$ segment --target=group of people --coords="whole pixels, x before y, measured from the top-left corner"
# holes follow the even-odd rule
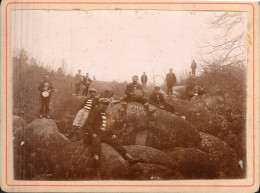
[[[118,142],[117,137],[113,134],[113,130],[109,126],[107,120],[107,114],[106,112],[109,104],[111,103],[109,98],[99,98],[95,89],[89,87],[92,81],[89,77],[88,72],[85,77],[81,75],[81,70],[79,70],[75,77],[75,86],[76,84],[75,94],[78,95],[80,86],[82,83],[84,86],[83,95],[85,96],[89,95],[82,104],[73,122],[73,128],[72,135],[77,134],[78,138],[82,138],[85,144],[91,147],[94,159],[97,167],[100,168],[101,146],[102,142],[110,145],[124,157],[130,163],[134,163],[140,161],[140,158],[133,158],[122,145]],[[150,104],[167,111],[173,113],[174,109],[173,105],[167,103],[163,95],[160,91],[160,86],[155,86],[151,94],[147,97],[144,91],[148,79],[146,74],[144,72],[141,78],[142,86],[138,81],[138,76],[134,75],[132,78],[132,82],[127,85],[125,91],[126,97],[122,99],[122,105],[125,111],[129,102],[138,102],[142,104],[147,115],[153,114],[155,110],[150,110]],[[44,81],[40,84],[39,89],[41,93],[41,105],[39,118],[41,118],[44,111],[46,112],[46,117],[49,118],[49,104],[51,95],[54,90],[48,76],[44,76]],[[171,67],[166,77],[167,91],[168,95],[172,94],[172,88],[176,82],[176,77]]]
[[[92,81],[89,77],[89,73],[85,73],[87,74],[84,76],[81,74],[81,70],[78,70],[78,72],[75,76],[75,95],[78,96],[79,94],[80,88],[82,84],[84,88],[83,89],[82,95],[85,96],[89,95],[88,94],[88,91],[90,86],[92,82]]]

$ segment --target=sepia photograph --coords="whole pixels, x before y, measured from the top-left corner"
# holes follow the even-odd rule
[[[252,111],[248,111],[248,88],[251,69],[249,51],[253,41],[248,31],[254,26],[248,21],[251,17],[247,11],[205,10],[123,9],[18,9],[10,10],[9,56],[10,94],[8,99],[11,106],[8,119],[11,123],[6,140],[13,144],[7,148],[12,152],[12,162],[8,162],[13,180],[23,183],[25,181],[41,182],[106,181],[136,181],[140,182],[202,180],[242,180],[248,178],[248,164],[252,164],[252,160],[249,156],[248,147],[248,131],[249,118]]]

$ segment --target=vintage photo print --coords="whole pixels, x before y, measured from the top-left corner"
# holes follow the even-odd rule
[[[149,2],[105,1],[55,1],[51,2],[39,1],[4,1],[1,5],[1,162],[1,186],[5,191],[24,192],[55,191],[64,192],[213,192],[256,192],[259,185],[259,26],[259,4],[247,2],[172,2],[156,1]]]

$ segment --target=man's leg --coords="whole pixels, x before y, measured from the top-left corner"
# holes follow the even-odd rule
[[[86,86],[85,91],[85,95],[83,96],[87,96],[88,94],[89,86]]]
[[[45,106],[46,116],[49,120],[50,117],[49,116],[49,109],[50,97],[47,97],[46,100]]]
[[[80,83],[77,83],[77,90],[76,94],[78,95],[80,90]]]
[[[90,146],[92,153],[94,157],[96,167],[100,167],[101,161],[101,141],[99,137],[98,136],[94,137],[95,136],[85,137],[84,139],[84,143],[86,143],[84,144],[89,143],[85,140],[90,140]]]
[[[85,96],[86,86],[84,89],[83,87],[82,95]]]
[[[169,87],[170,88],[168,83],[167,86],[167,93],[169,96],[169,89],[170,91]]]
[[[41,119],[44,109],[44,104],[43,97],[40,97],[41,103],[40,111],[39,116]]]

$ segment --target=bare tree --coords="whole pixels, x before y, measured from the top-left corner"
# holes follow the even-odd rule
[[[247,55],[247,51],[246,46],[247,42],[246,23],[246,19],[244,14],[240,12],[226,12],[220,15],[213,17],[209,23],[209,31],[211,31],[213,35],[213,38],[209,40],[204,39],[201,47],[200,45],[201,53],[200,59],[203,64],[204,69],[209,67],[213,70],[217,70],[224,66],[229,65],[241,65],[245,63]]]

